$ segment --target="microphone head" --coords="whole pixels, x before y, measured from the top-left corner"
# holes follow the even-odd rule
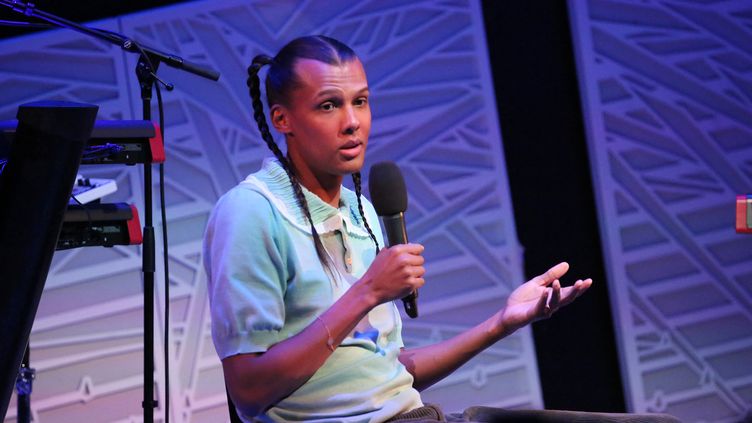
[[[407,194],[404,180],[401,172],[398,166],[392,162],[379,162],[370,167],[369,174],[369,189],[372,202],[376,211],[379,216],[387,216],[401,213],[407,211]]]

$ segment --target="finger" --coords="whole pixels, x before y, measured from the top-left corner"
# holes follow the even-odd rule
[[[405,244],[401,244],[394,247],[399,247],[399,251],[402,252],[406,252],[412,254],[422,254],[425,248],[423,245],[416,243],[409,243]]]
[[[552,283],[551,290],[551,294],[548,296],[550,297],[547,305],[551,312],[555,311],[559,307],[561,298],[561,285],[558,279]]]
[[[581,290],[581,292],[583,292],[590,288],[592,286],[593,280],[590,278],[587,279],[583,281],[583,286]]]
[[[424,267],[422,266],[414,266],[412,269],[412,275],[416,277],[422,277],[424,276],[426,271]]]
[[[581,295],[586,291],[592,286],[592,279],[588,278],[583,281],[578,285],[580,286],[575,287],[576,295],[571,299],[573,300]]]
[[[396,244],[384,249],[384,250],[388,250],[389,252],[396,255],[400,255],[406,253],[410,253],[410,244]]]
[[[425,283],[425,279],[421,277],[413,277],[408,280],[408,284],[411,286],[410,291],[411,292],[416,292],[417,289],[422,287]],[[416,295],[417,297],[417,292]]]
[[[547,270],[544,274],[538,276],[537,281],[540,286],[546,286],[553,282],[554,280],[559,279],[569,270],[569,264],[566,262],[562,262]]]
[[[425,286],[425,279],[421,277],[415,279],[414,287],[417,289],[417,288],[421,288],[424,284]],[[416,295],[417,297],[417,292]]]
[[[573,301],[580,295],[583,284],[583,280],[577,280],[575,284],[569,287],[562,288],[561,293],[560,307],[566,306]]]
[[[579,284],[575,284],[576,297],[578,297],[588,290],[592,285],[593,280],[590,278],[588,278],[584,280],[578,280]]]
[[[561,306],[567,305],[573,301],[578,297],[584,293],[592,284],[592,279],[589,278],[585,280],[577,280],[573,286],[562,289],[562,295]]]
[[[423,277],[425,273],[425,268],[422,266],[417,266],[407,265],[400,268],[398,274],[402,279],[407,280],[417,277]]]
[[[550,293],[550,290],[546,289],[541,294],[538,301],[535,306],[534,313],[535,311],[535,316],[548,316],[548,310],[547,305]]]
[[[425,260],[423,256],[419,255],[408,254],[404,254],[400,256],[401,263],[411,266],[421,266],[424,264]]]

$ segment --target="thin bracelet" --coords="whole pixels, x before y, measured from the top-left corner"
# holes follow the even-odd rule
[[[316,319],[321,322],[321,323],[324,327],[328,335],[327,343],[326,343],[329,350],[333,352],[335,351],[334,342],[333,338],[329,329],[325,322],[319,317],[321,316],[317,316]]]

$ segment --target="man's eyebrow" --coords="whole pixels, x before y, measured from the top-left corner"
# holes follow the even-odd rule
[[[342,92],[342,90],[332,88],[330,89],[325,89],[317,93],[316,97],[318,98],[333,95],[340,95]],[[369,88],[368,86],[364,86],[364,87],[357,91],[357,94],[362,94],[367,93],[369,92]]]

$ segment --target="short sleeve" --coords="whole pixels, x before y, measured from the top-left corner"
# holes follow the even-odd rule
[[[280,217],[266,198],[257,191],[240,186],[231,190],[219,200],[210,217],[204,238],[204,264],[207,275],[213,341],[220,359],[237,354],[267,351],[270,346],[280,341],[280,332],[285,321],[285,310],[284,297],[288,275],[286,263],[286,252],[290,241],[281,227]]]

